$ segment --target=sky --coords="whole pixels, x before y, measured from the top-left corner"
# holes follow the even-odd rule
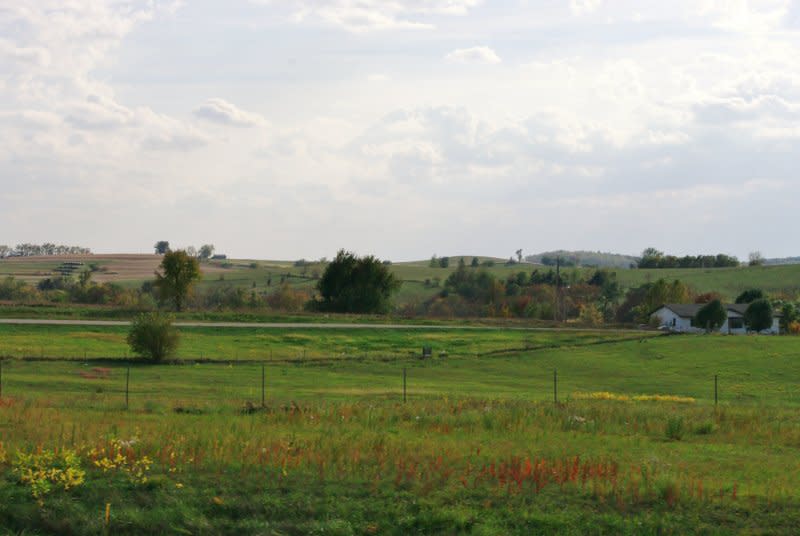
[[[0,244],[54,242],[89,247],[96,252],[150,252],[158,239],[177,247],[210,243],[231,257],[268,259],[331,258],[340,248],[394,260],[425,259],[434,254],[512,256],[519,247],[527,254],[560,248],[637,254],[649,246],[675,254],[726,253],[744,259],[756,249],[768,257],[800,255],[796,240],[784,238],[797,226],[800,189],[800,0],[241,0],[0,0]]]

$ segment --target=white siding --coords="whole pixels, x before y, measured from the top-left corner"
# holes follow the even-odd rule
[[[660,325],[667,327],[673,331],[684,332],[696,332],[703,331],[691,326],[691,319],[682,317],[678,315],[670,309],[665,307],[662,307],[652,314],[651,317],[659,317]]]
[[[661,326],[677,332],[700,333],[704,331],[703,329],[691,326],[691,318],[681,317],[667,307],[662,307],[651,315],[651,318],[657,317]],[[742,320],[742,328],[729,328],[729,319],[742,319],[743,315],[735,311],[728,309],[727,312],[728,317],[718,331],[723,334],[742,335],[749,333]],[[779,334],[779,317],[774,317],[772,327],[760,333]]]

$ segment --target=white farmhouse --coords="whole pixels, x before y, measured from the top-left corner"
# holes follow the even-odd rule
[[[676,332],[695,333],[701,333],[705,331],[703,327],[694,325],[693,320],[697,313],[705,304],[665,304],[651,314],[651,319],[657,318],[660,326]],[[718,332],[728,334],[744,334],[748,332],[743,318],[749,304],[723,304],[728,316]],[[771,327],[761,333],[779,334],[780,314],[776,311],[773,315],[773,322]]]

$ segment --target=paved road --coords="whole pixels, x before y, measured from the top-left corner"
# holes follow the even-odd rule
[[[250,328],[295,329],[381,329],[404,330],[486,330],[535,331],[557,331],[608,332],[608,329],[595,329],[559,327],[555,328],[509,326],[510,327],[494,326],[433,325],[407,324],[379,324],[345,323],[253,322],[214,322],[180,321],[173,324],[178,327]],[[22,319],[0,318],[0,324],[27,325],[103,326],[129,326],[131,321],[85,320],[29,319]],[[643,330],[627,329],[614,329],[615,332],[643,333]]]

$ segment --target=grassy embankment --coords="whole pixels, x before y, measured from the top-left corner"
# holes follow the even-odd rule
[[[267,408],[259,411],[261,370],[256,364],[133,367],[130,411],[123,410],[124,367],[110,364],[96,372],[75,362],[6,362],[0,415],[0,524],[12,531],[95,534],[105,530],[104,505],[111,504],[108,530],[118,533],[169,532],[234,532],[242,534],[575,533],[793,533],[800,518],[798,388],[800,381],[800,341],[794,338],[762,337],[685,336],[586,346],[573,345],[484,358],[459,357],[426,361],[339,361],[320,366],[273,364],[266,366]],[[75,449],[87,478],[70,490],[55,489],[36,500],[14,471],[16,451]],[[603,400],[643,394],[674,395],[657,401]],[[409,403],[401,403],[401,368],[409,368]],[[552,404],[552,369],[559,370],[560,405]],[[713,408],[713,374],[720,374],[721,406]],[[150,458],[149,468],[137,474],[143,457]],[[610,392],[583,399],[577,393]],[[247,400],[254,404],[249,412],[240,411]],[[123,458],[113,463],[118,446]]]

